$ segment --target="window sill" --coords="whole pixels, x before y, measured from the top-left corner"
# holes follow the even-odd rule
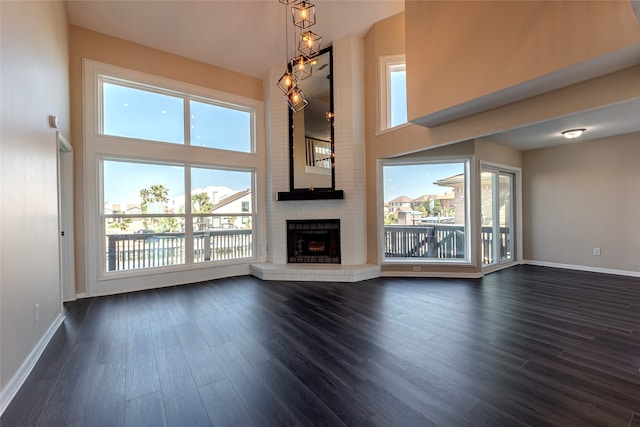
[[[413,125],[413,123],[409,122],[392,127],[376,131],[375,136],[380,136],[384,134],[388,133],[405,128]]]

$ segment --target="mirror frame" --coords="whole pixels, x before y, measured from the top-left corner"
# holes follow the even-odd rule
[[[335,189],[335,151],[334,118],[330,119],[331,133],[331,187],[305,188],[295,188],[294,152],[294,135],[295,131],[294,126],[294,112],[289,108],[288,121],[289,119],[289,180],[290,192],[295,193],[306,192],[312,193],[333,192]],[[321,49],[317,56],[329,53],[329,71],[330,111],[334,113],[334,96],[333,73],[333,57],[332,46]],[[291,66],[289,63],[289,71],[291,71]],[[312,73],[311,78],[314,78]],[[317,197],[320,198],[327,198],[325,197]]]

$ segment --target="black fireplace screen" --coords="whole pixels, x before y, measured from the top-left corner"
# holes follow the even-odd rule
[[[341,264],[340,247],[340,219],[335,219],[323,220],[287,220],[287,239],[288,263],[324,263]]]

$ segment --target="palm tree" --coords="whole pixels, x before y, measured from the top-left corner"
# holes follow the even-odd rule
[[[153,184],[149,189],[145,188],[140,190],[139,194],[142,200],[141,203],[141,208],[143,213],[147,213],[149,203],[161,203],[161,205],[169,201],[168,195],[169,189],[162,184]]]
[[[154,201],[157,202],[165,203],[169,201],[168,197],[169,189],[167,188],[162,184],[155,184],[150,187],[150,188],[154,198]]]
[[[192,207],[193,213],[212,213],[214,205],[211,203],[209,195],[205,191],[200,193],[194,194],[192,196]]]
[[[192,194],[192,209],[193,213],[211,213],[214,207],[210,200],[209,195],[205,192],[200,192],[202,193]],[[204,217],[197,216],[196,229],[200,231],[207,229],[208,225],[207,219]]]
[[[150,186],[150,188],[144,188],[140,190],[139,194],[141,198],[141,209],[144,214],[148,213],[148,207],[150,203],[160,203],[160,211],[154,213],[164,213],[164,203],[169,201],[168,195],[170,190],[162,184],[155,184]],[[146,229],[149,226],[147,218],[143,218],[143,225]],[[151,219],[151,225],[158,225],[158,219]]]

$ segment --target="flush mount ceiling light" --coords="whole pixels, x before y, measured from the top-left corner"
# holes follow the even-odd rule
[[[315,11],[315,5],[307,1],[301,0],[277,0],[282,4],[286,5],[286,9],[291,9],[291,14],[293,27],[294,43],[292,47],[296,48],[296,40],[298,52],[293,57],[289,57],[289,19],[285,18],[285,56],[292,59],[287,60],[288,68],[281,78],[275,83],[283,91],[290,108],[295,112],[301,111],[308,103],[305,95],[298,85],[298,82],[310,76],[312,72],[312,67],[315,62],[314,58],[319,52],[322,37],[310,31],[301,32],[316,24]],[[289,11],[286,10],[286,17]]]
[[[577,138],[582,135],[585,131],[587,129],[581,128],[577,129],[572,129],[561,132],[561,133],[565,138],[569,139],[573,139]]]

